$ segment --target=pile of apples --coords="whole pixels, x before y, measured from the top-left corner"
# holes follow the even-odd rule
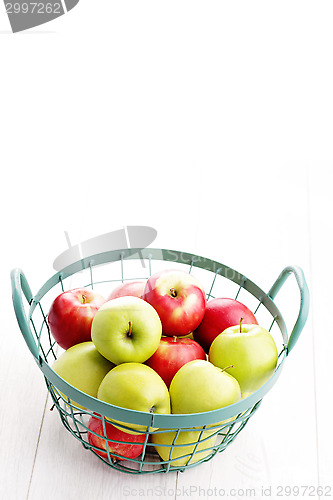
[[[75,289],[63,292],[52,303],[48,316],[49,328],[55,340],[64,350],[53,365],[54,371],[70,384],[93,397],[122,408],[160,414],[184,414],[205,412],[222,408],[235,403],[255,391],[267,381],[276,369],[278,354],[274,339],[268,331],[259,325],[252,311],[239,301],[229,298],[214,298],[208,301],[202,285],[196,277],[184,271],[171,269],[158,272],[145,281],[135,281],[119,284],[106,299],[92,289]],[[88,441],[98,455],[107,458],[107,447],[112,460],[132,459],[141,455],[146,438],[146,427],[138,424],[103,420],[98,414],[90,417],[88,425]],[[216,427],[207,426],[203,432],[198,428],[188,429],[177,434],[175,429],[161,430],[150,428],[149,440],[163,460],[172,460],[172,465],[181,466],[186,465],[193,450],[192,463],[208,455],[216,440]]]

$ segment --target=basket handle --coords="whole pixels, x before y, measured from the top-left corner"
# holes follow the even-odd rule
[[[20,329],[27,344],[31,352],[36,360],[39,361],[39,355],[37,345],[34,339],[25,311],[23,300],[23,294],[30,306],[33,299],[33,296],[27,280],[22,270],[17,268],[11,271],[12,296],[15,313]]]
[[[288,342],[287,349],[287,355],[295,345],[304,326],[308,317],[310,300],[309,291],[303,271],[299,266],[287,266],[280,274],[268,293],[270,298],[274,299],[277,294],[289,276],[293,273],[300,291],[300,307],[298,316]]]

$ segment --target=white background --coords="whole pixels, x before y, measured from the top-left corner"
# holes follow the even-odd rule
[[[332,174],[333,101],[332,30],[333,8],[331,2],[265,1],[96,1],[82,0],[76,8],[56,21],[27,32],[12,35],[3,7],[0,12],[1,76],[0,86],[1,196],[1,303],[3,326],[1,333],[0,399],[1,467],[0,497],[9,500],[57,498],[126,498],[129,487],[132,497],[155,487],[168,488],[160,498],[186,497],[183,488],[257,488],[257,498],[264,498],[261,487],[270,488],[273,499],[278,486],[330,486],[333,495],[331,472],[333,437],[328,405],[332,383],[329,353],[333,347],[331,322]],[[66,248],[65,230],[75,242],[132,224],[153,226],[159,232],[153,246],[189,251],[218,260],[244,273],[267,291],[284,266],[297,263],[304,269],[311,291],[311,313],[305,329],[278,382],[246,428],[228,450],[210,462],[183,474],[129,477],[108,469],[93,457],[63,429],[55,414],[45,410],[46,390],[43,379],[21,337],[12,309],[9,273],[13,267],[22,267],[34,293],[52,273],[52,260]],[[299,305],[292,278],[280,298],[291,327]]]

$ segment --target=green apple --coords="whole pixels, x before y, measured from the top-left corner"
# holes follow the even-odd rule
[[[76,388],[85,393],[96,398],[99,386],[105,376],[115,365],[101,355],[97,350],[92,341],[82,342],[69,348],[61,354],[57,360],[53,363],[52,368],[57,374],[67,382]],[[73,402],[79,409],[83,407]]]
[[[171,466],[181,467],[188,464],[186,463],[193,464],[205,458],[210,455],[218,437],[214,431],[188,430],[182,430],[177,434],[177,430],[167,429],[166,432],[159,432],[151,434],[151,440],[157,452],[163,461],[171,461]],[[194,452],[193,458],[190,456]]]
[[[115,298],[103,304],[95,314],[92,324],[91,337],[96,347],[101,354],[116,365],[127,362],[135,362],[142,363],[148,359],[156,350],[159,345],[162,333],[162,326],[158,314],[152,306],[140,298],[132,296],[124,296]]]
[[[215,366],[207,360],[195,360],[187,363],[180,368],[173,378],[169,388],[171,403],[172,413],[193,413],[211,411],[233,404],[241,399],[241,393],[239,385],[236,379],[230,374]]]
[[[98,390],[98,398],[110,404],[120,407],[145,412],[166,414],[170,413],[170,398],[168,389],[162,378],[151,368],[146,365],[139,363],[131,362],[129,363],[123,363],[113,368],[103,379]],[[146,426],[138,424],[126,423],[112,420],[112,424],[121,423],[130,429],[119,427],[124,431],[136,433],[147,430]]]
[[[248,397],[253,393],[251,392],[242,392],[241,395],[242,396],[241,399],[244,399]]]
[[[274,339],[268,331],[260,326],[252,324],[242,324],[242,321],[239,325],[230,327],[226,329],[215,338],[210,347],[209,354],[209,361],[215,365],[225,370],[233,375],[238,380],[241,390],[244,396],[259,389],[271,376],[274,372],[277,364],[278,354],[276,345]],[[231,364],[234,368],[228,368]]]

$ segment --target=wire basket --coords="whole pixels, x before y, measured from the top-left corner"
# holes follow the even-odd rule
[[[14,269],[11,274],[14,309],[21,332],[44,377],[49,392],[65,428],[88,449],[107,465],[116,470],[132,474],[182,471],[211,459],[226,448],[235,438],[259,407],[263,397],[277,381],[286,358],[298,339],[307,319],[309,308],[309,293],[302,269],[297,266],[289,266],[283,270],[267,293],[242,274],[214,260],[175,250],[146,248],[132,248],[101,253],[75,262],[53,275],[34,296],[23,272],[19,269]],[[276,370],[269,380],[255,392],[236,403],[214,411],[189,414],[157,414],[126,409],[108,404],[80,391],[65,381],[52,370],[52,364],[62,351],[52,338],[47,321],[47,313],[55,297],[65,290],[81,287],[93,289],[106,296],[112,288],[122,282],[141,279],[145,280],[152,274],[165,268],[182,269],[194,274],[203,284],[208,301],[216,297],[231,297],[239,300],[252,309],[259,324],[269,330],[277,345],[279,354]],[[106,426],[110,420],[121,422],[120,427],[129,431],[131,424],[139,425],[143,436],[141,456],[133,459],[126,458],[119,453],[111,453],[107,444],[113,443],[107,436]],[[295,277],[300,293],[300,305],[297,319],[289,336],[285,322],[274,301],[275,296],[291,273]],[[103,447],[92,445],[88,439],[88,422],[92,416],[101,420]],[[122,440],[113,440],[119,444]]]

